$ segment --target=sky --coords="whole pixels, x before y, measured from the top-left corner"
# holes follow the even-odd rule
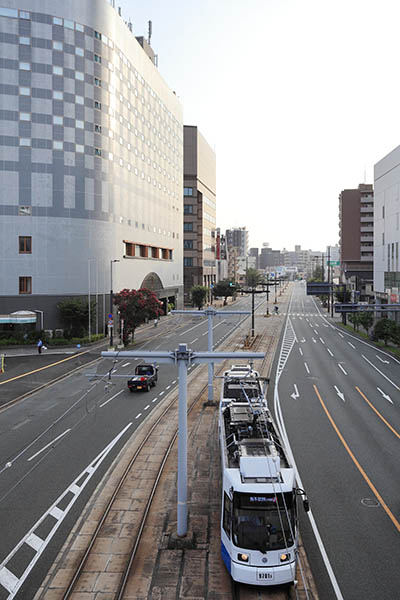
[[[217,226],[223,230],[246,225],[250,238],[250,247],[261,247],[265,241],[274,249],[292,249],[299,243],[303,249],[322,250],[339,242],[338,196],[342,189],[355,188],[361,183],[373,183],[373,165],[400,144],[400,1],[394,0],[116,0],[124,19],[132,21],[135,35],[147,35],[148,19],[153,21],[151,46],[158,55],[160,73],[183,103],[184,124],[197,126],[217,155]]]

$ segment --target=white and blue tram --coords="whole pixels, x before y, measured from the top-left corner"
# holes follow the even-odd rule
[[[297,488],[294,469],[291,465],[267,406],[261,378],[251,368],[239,369],[234,367],[224,373],[221,394],[219,418],[219,427],[222,469],[221,551],[223,560],[234,581],[256,585],[278,585],[293,582],[296,576],[298,532],[297,517],[297,494],[305,495],[303,491]],[[306,510],[309,504],[306,498],[304,503]]]

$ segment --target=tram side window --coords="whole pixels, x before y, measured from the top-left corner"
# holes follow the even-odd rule
[[[225,492],[224,494],[224,507],[223,522],[223,526],[224,530],[230,539],[230,534],[232,515],[232,503],[227,494]]]

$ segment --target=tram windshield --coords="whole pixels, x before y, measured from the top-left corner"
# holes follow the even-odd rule
[[[261,395],[261,390],[258,382],[242,384],[234,382],[228,382],[224,384],[224,398],[234,399],[245,402],[248,397],[250,399],[257,398]]]
[[[262,552],[287,548],[294,544],[295,526],[295,506],[293,493],[284,493],[260,495],[254,494],[234,493],[233,508],[232,537],[236,546],[251,550],[258,550]]]

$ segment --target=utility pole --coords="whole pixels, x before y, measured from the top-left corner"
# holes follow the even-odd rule
[[[254,316],[255,311],[254,302],[254,295],[257,294],[264,293],[264,290],[256,290],[253,288],[250,290],[243,290],[242,288],[242,293],[248,294],[252,294],[252,308],[251,315],[252,313],[251,328],[251,336],[254,337],[255,333],[255,323],[254,319],[255,315]],[[268,298],[268,292],[267,294],[267,300]]]
[[[178,439],[178,486],[177,509],[177,537],[185,537],[188,531],[187,524],[187,369],[191,364],[220,362],[229,359],[244,359],[250,360],[265,358],[265,353],[237,352],[224,353],[204,352],[194,352],[184,344],[179,344],[179,348],[174,351],[152,352],[128,351],[114,352],[110,351],[102,352],[102,357],[117,359],[140,358],[178,366],[179,378],[179,393],[178,426],[179,430]]]
[[[171,314],[179,314],[201,316],[206,316],[208,319],[208,352],[213,352],[213,318],[218,316],[223,317],[227,315],[249,315],[250,311],[237,311],[217,310],[211,307],[201,311],[181,310],[172,310]],[[208,402],[213,404],[213,387],[214,365],[211,361],[208,365]]]

